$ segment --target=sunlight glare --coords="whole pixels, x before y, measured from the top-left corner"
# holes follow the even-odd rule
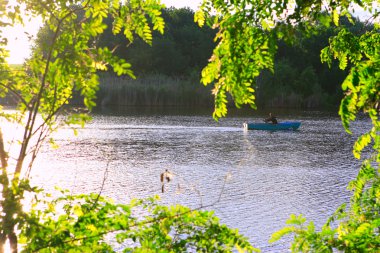
[[[12,27],[6,27],[3,31],[4,35],[8,40],[7,50],[9,50],[10,55],[7,60],[9,64],[20,64],[24,62],[26,58],[28,58],[31,52],[31,48],[30,48],[34,38],[42,24],[40,19],[36,18],[25,19],[25,25],[23,26],[19,24]],[[9,3],[11,6],[15,4],[15,0],[10,0]]]
[[[3,250],[4,248],[4,253],[11,253],[10,247],[9,240],[6,240],[5,244]]]

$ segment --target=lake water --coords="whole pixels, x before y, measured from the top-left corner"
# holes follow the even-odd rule
[[[99,191],[105,174],[106,178],[103,194],[111,197],[121,203],[126,203],[133,198],[141,198],[160,194],[163,204],[181,204],[196,207],[214,204],[210,209],[226,224],[248,237],[254,246],[260,248],[264,252],[284,252],[289,248],[290,237],[272,245],[268,243],[271,234],[283,227],[290,214],[302,214],[309,220],[313,220],[319,228],[339,205],[349,200],[350,193],[346,189],[347,183],[355,177],[359,167],[352,155],[352,147],[355,138],[344,131],[339,117],[334,113],[308,112],[278,112],[279,121],[296,120],[303,122],[299,131],[243,131],[242,122],[262,121],[266,114],[252,112],[250,116],[232,113],[229,117],[216,122],[211,118],[210,113],[163,111],[152,112],[130,110],[119,113],[100,112],[93,115],[93,122],[80,131],[78,136],[74,137],[70,129],[63,129],[56,134],[56,139],[61,148],[53,150],[46,146],[42,151],[32,172],[33,182],[52,190],[55,185],[70,189],[75,193]],[[160,173],[167,169],[175,174],[173,181],[165,186],[165,193],[161,193]],[[370,128],[370,121],[363,119],[353,125],[354,131],[360,133]]]

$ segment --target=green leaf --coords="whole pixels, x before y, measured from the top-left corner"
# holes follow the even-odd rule
[[[363,223],[356,229],[355,234],[356,236],[360,236],[367,235],[371,230],[372,229],[370,224],[368,223]]]
[[[371,143],[372,138],[370,133],[366,133],[366,134],[361,135],[355,143],[354,145],[353,152],[354,156],[356,159],[360,159],[360,156],[363,149]]]
[[[335,8],[332,13],[333,19],[333,23],[334,21],[335,26],[339,26],[339,18],[340,16],[337,10]]]
[[[285,222],[288,224],[299,225],[299,226],[306,222],[306,220],[302,215],[296,216],[295,214],[291,214],[289,219]]]
[[[205,23],[205,16],[203,11],[199,9],[199,10],[195,12],[194,17],[194,21],[201,27],[203,27]]]
[[[288,234],[292,233],[296,231],[295,227],[285,227],[280,230],[272,234],[270,239],[269,240],[270,243],[273,243],[279,240],[284,236]]]

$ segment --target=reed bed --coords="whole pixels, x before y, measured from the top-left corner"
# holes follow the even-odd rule
[[[209,88],[203,86],[194,78],[189,77],[185,78],[171,77],[160,74],[152,74],[132,79],[128,77],[117,77],[109,74],[100,76],[100,88],[98,92],[98,105],[105,106],[184,106],[188,107],[195,106],[203,107],[204,106],[213,106],[213,98]]]

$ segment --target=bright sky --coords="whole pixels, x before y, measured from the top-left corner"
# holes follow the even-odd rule
[[[19,64],[23,62],[25,57],[26,59],[30,53],[30,40],[27,36],[35,35],[40,27],[42,22],[37,19],[29,21],[24,21],[26,26],[18,25],[12,27],[8,27],[3,30],[3,35],[8,39],[8,43],[7,48],[10,52],[10,56],[8,59],[8,63],[13,64]],[[9,5],[15,4],[15,0],[9,0]]]
[[[27,35],[26,32],[32,35],[36,34],[40,26],[40,22],[36,21],[31,21],[24,26],[18,25],[14,27],[10,28],[10,27],[5,29],[4,34],[8,39],[8,44],[7,48],[10,52],[10,56],[8,59],[8,63],[13,64],[19,64],[23,62],[25,58],[29,57],[30,51],[30,42]]]
[[[203,0],[162,0],[160,1],[168,7],[172,6],[177,8],[188,7],[193,8],[191,9],[196,10],[198,6],[199,6],[202,1]]]

